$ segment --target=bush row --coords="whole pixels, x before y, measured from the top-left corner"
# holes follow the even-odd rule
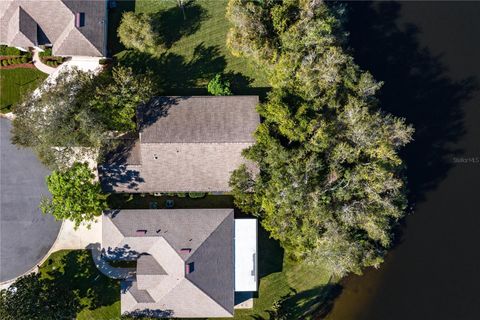
[[[25,56],[21,56],[23,57],[11,58],[7,59],[3,59],[1,62],[3,66],[5,66],[19,64],[27,63],[28,62],[28,58]]]
[[[55,60],[49,60],[45,62],[45,64],[51,67],[55,68],[60,64]]]
[[[16,56],[21,54],[21,51],[18,49],[14,47],[9,47],[5,45],[0,45],[0,55],[3,56]]]

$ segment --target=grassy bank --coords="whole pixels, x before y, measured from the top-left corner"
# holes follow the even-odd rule
[[[23,95],[33,91],[42,82],[46,79],[47,75],[36,69],[30,68],[18,68],[14,69],[0,69],[0,113],[7,113],[11,111],[11,107],[20,101],[20,100]]]

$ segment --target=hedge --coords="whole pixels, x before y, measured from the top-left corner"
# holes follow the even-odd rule
[[[0,55],[5,56],[11,56],[20,55],[21,53],[22,52],[18,49],[14,47],[9,47],[5,45],[0,45]]]
[[[202,192],[189,192],[188,194],[190,198],[203,198],[206,194]]]

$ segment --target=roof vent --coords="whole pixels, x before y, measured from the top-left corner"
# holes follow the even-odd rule
[[[142,236],[146,235],[147,231],[146,229],[137,229],[136,231],[136,235],[138,236]]]
[[[191,252],[191,248],[183,248],[179,251],[182,253],[190,253]]]
[[[83,12],[77,12],[75,15],[75,27],[79,28],[85,26],[85,13]]]

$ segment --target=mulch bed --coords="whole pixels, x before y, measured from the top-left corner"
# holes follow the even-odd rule
[[[0,66],[0,69],[8,69],[25,68],[34,68],[36,67],[32,64],[34,63],[23,63],[21,64],[16,64],[5,66]]]

